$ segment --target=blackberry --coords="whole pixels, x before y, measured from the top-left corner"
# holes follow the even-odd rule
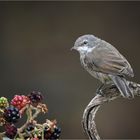
[[[50,139],[54,140],[59,139],[60,135],[61,134],[53,133],[53,135],[51,135]]]
[[[0,100],[0,108],[4,108],[8,107],[9,104],[7,98],[3,97],[1,97]]]
[[[48,126],[47,125],[44,129],[44,139],[49,139],[51,137],[52,133]]]
[[[56,127],[54,130],[54,131],[51,136],[50,139],[58,139],[60,137],[61,129],[62,128]]]
[[[36,105],[41,102],[43,98],[41,92],[36,91],[32,91],[28,96],[28,97],[33,105]]]
[[[29,123],[26,129],[27,131],[31,131],[34,130],[34,125],[31,123]]]
[[[61,128],[59,127],[55,127],[54,132],[59,133],[60,135],[61,131]]]
[[[15,95],[11,102],[11,106],[12,105],[20,110],[21,109],[26,106],[29,102],[29,98],[27,96],[21,95]]]
[[[14,123],[18,121],[17,120],[20,118],[20,114],[18,109],[12,106],[9,107],[8,107],[4,110],[4,114],[3,115],[6,121],[10,123]]]
[[[17,132],[17,129],[15,125],[13,124],[6,124],[5,127],[5,134],[8,138],[12,139],[16,136]]]
[[[44,139],[58,139],[60,137],[61,129],[57,127],[56,126],[52,132],[48,127],[45,127],[44,130]]]

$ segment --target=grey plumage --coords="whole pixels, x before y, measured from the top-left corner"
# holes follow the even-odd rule
[[[83,35],[77,39],[74,45],[73,49],[77,50],[80,54],[80,58],[82,66],[93,76],[98,79],[103,83],[105,84],[112,83],[112,82],[116,85],[120,92],[122,96],[126,98],[133,97],[135,97],[126,83],[126,81],[125,77],[128,76],[132,77],[134,76],[133,71],[130,65],[123,55],[121,55],[117,49],[107,42],[98,38],[93,35]]]

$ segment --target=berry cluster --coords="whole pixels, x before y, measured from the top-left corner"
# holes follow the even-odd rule
[[[1,97],[0,100],[0,108],[5,108],[9,106],[9,104],[7,98],[3,97]]]
[[[41,92],[33,91],[28,95],[28,97],[30,100],[32,105],[36,106],[37,104],[41,102],[43,98]]]
[[[6,121],[10,123],[14,123],[18,121],[17,120],[20,118],[20,114],[18,109],[12,106],[9,107],[8,107],[4,110],[4,114],[3,115]]]
[[[31,123],[30,122],[27,126],[26,130],[29,132],[33,130],[34,130],[35,126]]]
[[[60,137],[61,129],[60,127],[55,127],[54,131],[51,136],[51,139],[58,139]]]
[[[43,138],[45,140],[52,139],[54,140],[59,139],[61,131],[61,128],[57,127],[55,123],[52,121],[48,120],[47,123],[48,124],[44,127],[44,131],[42,131],[44,132],[40,131],[40,128],[34,124],[33,123],[29,123],[26,128],[25,131],[26,131],[31,134],[33,132],[37,133],[36,134],[35,137],[31,137],[38,140]],[[26,136],[26,140],[28,138],[32,138],[29,136],[30,135]]]
[[[16,136],[17,132],[17,129],[15,125],[13,124],[6,124],[5,127],[5,132],[7,137],[11,139],[12,139]]]
[[[29,102],[30,104],[30,101],[28,97],[24,95],[15,95],[11,102],[11,106],[12,105],[19,109],[19,110],[26,106]]]
[[[9,105],[7,98],[3,97],[0,98],[0,125],[3,126],[4,126],[5,132],[6,133],[0,133],[0,135],[3,134],[5,135],[0,137],[5,137],[5,136],[11,139],[18,138],[16,139],[23,139],[34,140],[38,140],[44,138],[45,140],[52,139],[58,139],[60,136],[61,130],[60,128],[56,126],[56,121],[51,121],[47,119],[45,123],[43,124],[38,124],[36,120],[34,120],[40,112],[45,113],[48,111],[46,104],[43,104],[42,101],[43,98],[41,93],[36,91],[32,91],[31,93],[26,96],[24,95],[15,95]],[[18,120],[23,116],[23,113],[26,113],[28,119],[24,125],[19,128],[15,125]],[[45,128],[43,127],[41,126],[45,126]]]
[[[60,128],[56,126],[51,130],[49,127],[45,127],[44,132],[44,139],[59,139],[61,131],[61,128]]]

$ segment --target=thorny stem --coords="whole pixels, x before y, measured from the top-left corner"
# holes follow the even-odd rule
[[[83,128],[85,132],[90,140],[101,140],[100,136],[99,135],[96,127],[95,118],[97,112],[101,105],[103,105],[103,104],[111,101],[116,99],[120,97],[122,97],[119,92],[115,85],[112,86],[111,84],[110,86],[104,87],[101,89],[101,93],[103,94],[98,93],[100,92],[98,91],[96,96],[92,99],[85,109],[84,114],[83,112],[83,117],[82,122]],[[140,84],[135,83],[130,81],[127,81],[127,83],[130,88],[135,96],[140,96]]]
[[[0,108],[0,113],[1,113],[5,112],[1,109]]]
[[[44,127],[43,125],[42,134],[42,140],[44,140]]]
[[[35,112],[32,117],[32,110],[30,110],[34,108],[30,105],[26,107],[28,108],[26,111],[27,117],[28,117],[26,122],[23,126],[18,129],[18,132],[21,133],[27,126],[30,122],[36,118],[41,111],[37,109],[35,109]]]
[[[30,104],[28,109],[29,117],[28,115],[29,122],[32,117],[32,113],[31,106]]]
[[[5,132],[1,132],[3,133],[0,133],[0,140],[3,140],[4,135],[5,137]]]

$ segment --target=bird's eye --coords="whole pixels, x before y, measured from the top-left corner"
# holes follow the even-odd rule
[[[88,42],[89,41],[85,40],[83,42],[84,45],[88,44]]]

